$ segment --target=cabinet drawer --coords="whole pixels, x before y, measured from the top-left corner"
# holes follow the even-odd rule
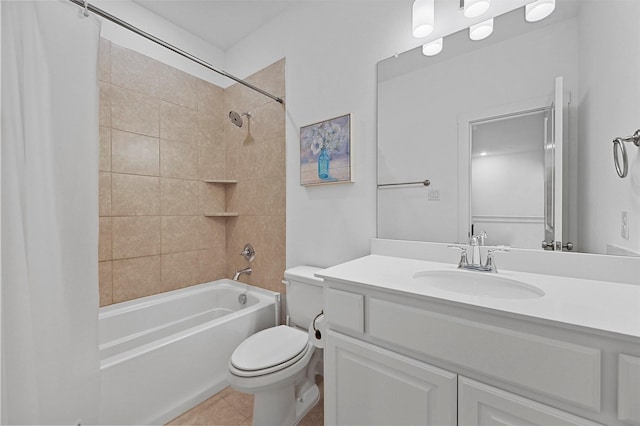
[[[364,333],[364,299],[363,295],[330,288],[325,288],[325,299],[326,303],[324,311],[325,317],[330,325],[331,329],[347,332],[354,332],[360,334]]]
[[[601,425],[565,412],[530,400],[464,377],[459,377],[458,386],[458,407],[459,425],[507,425],[519,426],[523,425],[586,426],[601,426]]]
[[[618,372],[618,419],[631,424],[640,425],[640,358],[633,356],[622,354],[619,355]]]
[[[374,298],[369,298],[368,331],[372,337],[447,362],[469,369],[490,377],[598,412],[600,411],[601,373],[601,350],[547,338],[443,315]]]

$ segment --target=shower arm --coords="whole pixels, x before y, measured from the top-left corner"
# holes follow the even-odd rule
[[[86,14],[87,10],[122,27],[131,31],[196,63],[206,68],[260,93],[272,99],[281,104],[285,103],[283,99],[253,85],[223,70],[217,69],[210,64],[203,60],[177,47],[172,45],[161,39],[140,29],[117,17],[97,7],[90,4],[84,0],[68,0],[71,2],[83,8]]]

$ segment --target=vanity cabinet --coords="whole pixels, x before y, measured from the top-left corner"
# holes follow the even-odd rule
[[[455,425],[457,413],[457,375],[450,372],[361,341],[336,333],[330,333],[325,350],[325,365],[330,365],[330,373],[325,375],[325,389],[332,389],[325,392],[326,425]]]
[[[637,339],[604,333],[452,303],[447,301],[344,282],[325,276],[325,319],[327,326],[324,358],[325,378],[325,422],[332,425],[539,425],[638,425],[640,400],[636,399],[640,391],[640,346]]]

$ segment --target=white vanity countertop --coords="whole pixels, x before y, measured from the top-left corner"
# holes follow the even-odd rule
[[[421,283],[413,278],[414,273],[425,271],[456,271],[458,265],[377,255],[370,255],[319,271],[316,276],[341,282],[374,287],[380,289],[463,304],[481,308],[557,322],[636,338],[640,338],[640,286],[633,285],[504,270],[500,269],[496,276],[515,280],[538,287],[546,293],[543,297],[531,299],[504,299],[451,292]],[[470,274],[484,274],[470,271]]]

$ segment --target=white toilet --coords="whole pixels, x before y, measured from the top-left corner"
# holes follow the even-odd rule
[[[321,314],[323,307],[323,280],[313,276],[320,268],[300,266],[285,271],[286,301],[287,325],[282,325],[263,330],[245,339],[235,350],[229,359],[227,377],[232,388],[245,393],[254,394],[253,425],[296,425],[318,401],[320,396],[318,387],[315,383],[315,374],[322,374],[322,347],[324,339],[317,340],[309,330],[313,331],[314,324],[318,328],[322,320]]]

